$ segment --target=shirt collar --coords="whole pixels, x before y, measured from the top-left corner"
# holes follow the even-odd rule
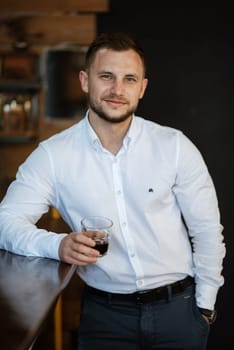
[[[100,143],[100,141],[97,135],[91,125],[88,118],[89,112],[90,111],[87,111],[85,116],[86,128],[87,128],[88,136],[92,144],[94,144],[98,142]]]
[[[130,144],[133,141],[137,138],[137,132],[139,128],[138,119],[134,114],[128,131],[127,132],[126,136],[124,138],[123,143],[123,147],[126,149]],[[91,125],[88,118],[89,112],[90,111],[87,111],[85,116],[85,120],[88,134],[90,140],[93,145],[98,145],[102,147],[101,143],[97,135]]]

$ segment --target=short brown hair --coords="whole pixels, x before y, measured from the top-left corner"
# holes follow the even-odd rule
[[[146,69],[145,54],[143,49],[137,40],[130,34],[122,32],[106,32],[108,33],[103,33],[98,36],[91,44],[86,54],[86,69],[88,69],[94,60],[96,53],[103,48],[107,48],[116,51],[125,51],[131,49],[135,51],[140,57],[143,65],[144,70],[144,74],[146,74]]]

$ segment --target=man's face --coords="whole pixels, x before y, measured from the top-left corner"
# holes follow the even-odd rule
[[[101,118],[112,123],[118,123],[132,116],[138,105],[139,100],[143,97],[145,89],[147,85],[147,80],[144,76],[144,72],[142,62],[138,54],[131,50],[123,51],[119,52],[108,49],[101,49],[96,55],[94,62],[92,63],[88,72],[81,71],[80,75],[81,85],[84,92],[87,93],[90,109]]]

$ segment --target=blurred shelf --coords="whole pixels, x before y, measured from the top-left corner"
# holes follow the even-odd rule
[[[0,132],[0,143],[31,143],[37,141],[38,137],[38,136],[35,132],[29,131],[31,132],[27,131],[24,133],[12,133]]]
[[[38,81],[31,81],[13,80],[0,80],[0,92],[18,92],[16,91],[25,92],[34,92],[38,91],[41,87],[41,83]]]

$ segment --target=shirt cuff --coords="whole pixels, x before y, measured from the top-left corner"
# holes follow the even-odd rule
[[[45,256],[52,259],[60,260],[59,253],[59,248],[60,244],[64,237],[65,237],[69,234],[65,233],[59,233],[49,232],[49,235],[53,235],[53,237],[49,236],[51,237],[48,236],[47,244],[43,246],[44,253],[43,251],[43,256]]]
[[[216,287],[205,284],[198,284],[200,285],[196,285],[196,293],[195,293],[197,305],[198,307],[207,309],[212,310],[215,308],[215,304],[217,296],[218,288]]]

